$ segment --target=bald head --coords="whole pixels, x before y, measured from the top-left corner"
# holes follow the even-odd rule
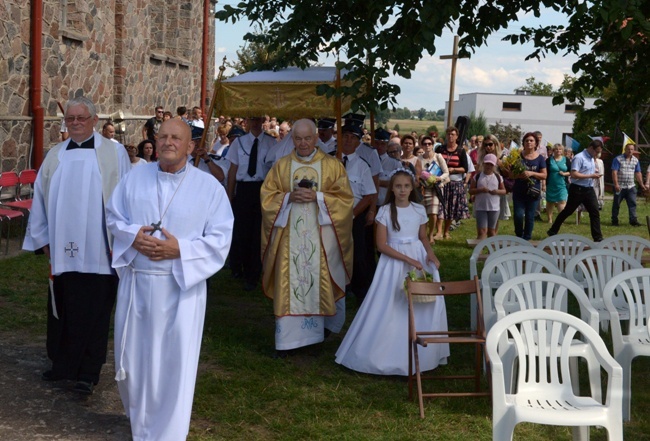
[[[156,137],[156,147],[159,157],[159,164],[162,170],[171,173],[178,171],[186,164],[187,158],[193,147],[191,140],[191,129],[185,122],[179,119],[170,119],[162,123]]]

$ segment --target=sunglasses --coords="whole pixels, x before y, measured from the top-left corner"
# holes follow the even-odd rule
[[[492,142],[488,142],[483,144],[485,145],[483,146],[494,146],[494,143]]]
[[[387,154],[393,154],[398,153],[398,150],[394,150],[390,151],[387,151]]]

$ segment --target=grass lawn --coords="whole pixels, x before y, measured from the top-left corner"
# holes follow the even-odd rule
[[[439,133],[443,133],[446,127],[444,121],[437,121],[410,119],[392,119],[385,125],[389,129],[393,129],[396,124],[398,124],[400,129],[400,134],[409,134],[413,131],[415,131],[420,135],[425,134],[427,128],[434,124],[437,128]]]
[[[244,292],[239,282],[230,279],[228,271],[223,271],[211,279],[198,381],[194,403],[190,440],[445,440],[491,440],[491,406],[488,398],[451,398],[425,401],[426,419],[420,420],[417,402],[408,400],[406,379],[359,374],[337,365],[333,357],[343,335],[332,336],[320,347],[306,348],[299,354],[283,360],[272,359],[274,340],[274,319],[270,302],[263,297],[260,291]],[[0,331],[21,333],[25,335],[43,335],[45,331],[45,294],[47,287],[47,266],[43,257],[25,253],[16,257],[0,261]],[[469,258],[471,250],[464,241],[476,235],[474,220],[465,220],[461,227],[452,232],[452,240],[437,242],[434,248],[441,261],[441,277],[445,280],[458,280],[469,276]],[[625,424],[625,438],[631,440],[650,439],[650,421],[644,417],[650,410],[650,381],[644,374],[650,367],[648,360],[639,357],[633,367],[632,422]],[[570,429],[522,424],[515,430],[515,440],[571,440]],[[612,227],[609,220],[612,201],[608,201],[602,213],[603,235],[632,234],[648,237],[646,227],[627,227],[627,212],[624,206],[620,215],[621,227]],[[447,302],[449,322],[466,319],[469,309],[468,304]],[[588,215],[584,214],[582,225],[575,225],[575,216],[570,218],[560,231],[589,235]],[[448,370],[464,369],[467,361],[463,351],[453,347]],[[545,222],[535,224],[534,240],[543,239],[548,226]],[[640,221],[650,214],[650,206],[640,199],[638,211]],[[355,298],[347,300],[349,325],[356,311]],[[592,428],[591,440],[606,440],[605,430]],[[501,234],[513,234],[512,221],[504,221],[500,227]],[[438,388],[455,388],[454,384],[436,384]]]

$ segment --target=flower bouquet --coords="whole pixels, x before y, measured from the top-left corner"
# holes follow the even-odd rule
[[[520,149],[514,148],[510,150],[510,152],[501,162],[502,168],[506,169],[509,173],[510,178],[515,179],[526,171],[526,166],[522,157]],[[536,183],[530,178],[528,178],[528,182],[529,186]]]
[[[406,274],[407,276],[404,282],[404,290],[407,294],[408,281],[427,283],[433,282],[433,275],[424,270],[418,270],[414,268]],[[417,296],[413,296],[413,303],[420,303],[431,302],[436,300],[436,296],[423,296],[419,295]]]
[[[436,183],[438,179],[435,175],[423,170],[420,175],[420,180],[424,186],[424,187],[428,188],[432,188]]]

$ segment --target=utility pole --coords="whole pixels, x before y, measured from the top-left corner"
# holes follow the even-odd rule
[[[458,55],[459,35],[454,36],[453,50],[452,55],[446,55],[440,56],[440,60],[447,60],[451,59],[452,61],[450,88],[449,101],[447,121],[447,127],[452,125],[453,114],[455,81],[457,59],[462,58],[468,58],[466,57],[461,57]],[[462,140],[458,141],[462,143]]]

